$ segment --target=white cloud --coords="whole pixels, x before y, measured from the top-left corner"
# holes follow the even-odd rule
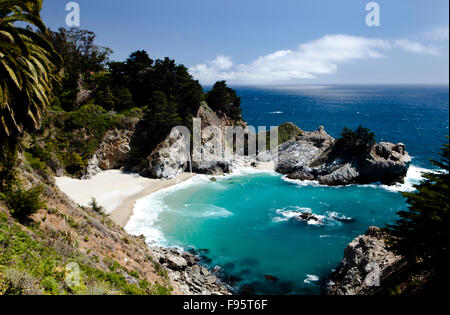
[[[433,29],[432,30],[423,32],[422,34],[424,38],[429,40],[436,41],[449,41],[449,27],[448,25],[446,26],[440,26]]]
[[[401,40],[396,40],[395,43],[398,47],[410,52],[418,54],[422,54],[437,55],[439,54],[439,50],[436,46],[432,45],[426,46],[418,42],[405,39],[399,39]]]
[[[233,67],[233,63],[231,58],[222,55],[218,55],[215,59],[211,61],[207,61],[206,64],[201,64],[191,67],[189,70],[194,77],[202,82],[207,84],[212,83],[219,80],[228,80],[232,78],[230,74],[225,71]]]
[[[233,64],[231,58],[220,55],[214,60],[194,66],[189,69],[192,75],[204,84],[211,84],[219,80],[225,80],[235,84],[262,84],[281,83],[294,80],[315,78],[319,75],[330,74],[337,72],[339,64],[347,63],[370,59],[376,59],[385,57],[385,53],[394,48],[400,48],[409,52],[420,54],[438,54],[438,49],[433,46],[425,46],[419,43],[403,39],[395,41],[367,38],[338,34],[324,36],[316,40],[301,44],[294,50],[279,50],[267,55],[259,57],[249,64]]]

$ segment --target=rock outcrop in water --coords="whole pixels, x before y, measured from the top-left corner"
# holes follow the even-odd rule
[[[383,280],[401,260],[401,257],[395,254],[387,248],[385,240],[386,236],[378,227],[370,227],[364,235],[359,236],[348,245],[344,252],[344,256],[341,262],[335,271],[330,276],[331,285],[328,294],[333,295],[361,295],[370,294],[372,289],[383,285]]]
[[[382,142],[373,146],[368,154],[359,154],[349,157],[338,150],[336,142],[321,126],[317,132],[306,132],[302,135],[297,137],[296,141],[289,141],[279,146],[279,160],[277,172],[288,175],[289,179],[308,180],[314,180],[324,185],[333,186],[355,184],[365,184],[379,182],[389,185],[397,183],[402,183],[407,173],[411,158],[406,151],[405,145],[401,143],[397,144]]]

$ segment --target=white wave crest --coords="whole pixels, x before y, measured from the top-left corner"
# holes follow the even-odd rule
[[[325,215],[313,214],[311,208],[304,208],[296,206],[297,207],[287,207],[280,209],[278,209],[274,212],[279,216],[276,216],[271,220],[276,223],[279,222],[286,222],[292,220],[296,220],[305,221],[307,224],[320,226],[325,225],[332,225],[345,222],[350,222],[354,221],[354,219],[333,211],[327,211]],[[304,220],[301,218],[301,214],[306,214],[304,213],[308,213],[313,215],[314,219]]]
[[[217,206],[213,205],[201,204],[185,204],[183,210],[179,210],[175,211],[177,215],[182,216],[194,218],[224,218],[229,217],[234,215],[233,213],[222,207]],[[205,209],[209,209],[206,212]]]
[[[307,277],[304,281],[304,283],[309,284],[312,282],[316,282],[319,281],[319,277],[315,275],[307,275]]]

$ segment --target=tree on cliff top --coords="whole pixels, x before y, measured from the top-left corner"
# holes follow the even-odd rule
[[[340,138],[336,141],[336,148],[346,155],[355,156],[368,154],[372,148],[376,143],[375,134],[368,129],[360,126],[354,131],[346,127],[344,128]]]
[[[225,81],[219,81],[214,84],[212,89],[207,93],[206,97],[206,101],[211,109],[215,111],[221,112],[228,115],[232,119],[236,120],[240,120],[242,111],[240,106],[241,104],[241,98],[237,96],[236,91],[228,87]]]
[[[449,228],[449,157],[449,145],[447,142],[441,149],[441,159],[437,161],[432,160],[432,163],[441,169],[439,171],[426,173],[422,174],[425,179],[419,184],[415,185],[416,191],[409,193],[402,193],[406,197],[409,205],[409,210],[399,212],[400,219],[393,225],[389,225],[387,231],[393,236],[391,240],[392,249],[399,254],[406,257],[413,265],[420,261],[425,268],[436,272],[441,279],[448,278],[449,255],[448,250]]]

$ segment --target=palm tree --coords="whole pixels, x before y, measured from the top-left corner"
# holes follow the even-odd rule
[[[59,79],[57,74],[61,63],[61,58],[47,39],[47,30],[39,15],[42,7],[42,0],[0,0],[0,147],[15,151],[20,135],[25,131],[33,131],[40,127],[41,117],[44,110],[50,105],[53,86]],[[18,21],[21,26],[15,25]]]

